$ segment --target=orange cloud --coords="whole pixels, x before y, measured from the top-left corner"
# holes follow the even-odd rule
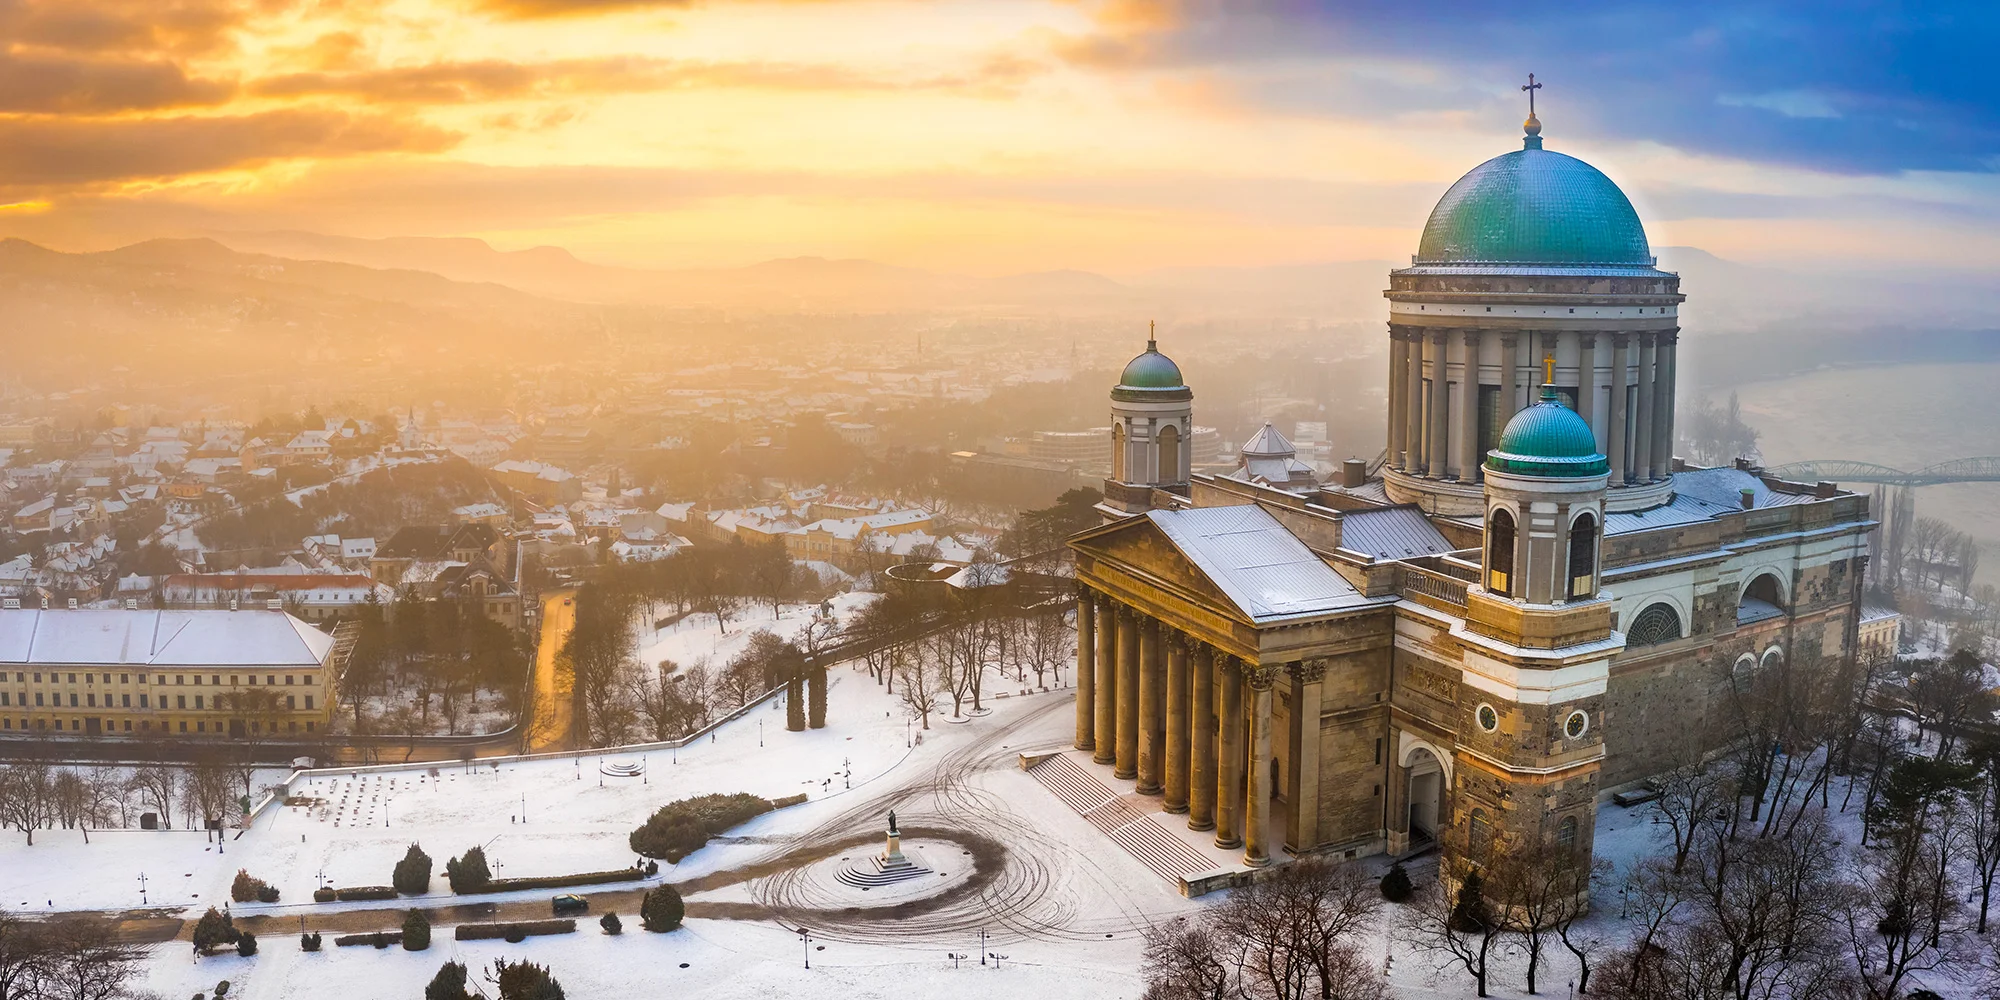
[[[0,51],[0,112],[81,113],[90,114],[214,105],[228,100],[236,92],[234,82],[190,77],[179,67],[166,61],[76,58],[68,55],[16,55]]]
[[[714,5],[708,0],[473,0],[479,10],[510,18],[527,19],[563,17],[584,17],[650,9],[680,9]],[[805,3],[838,2],[838,0],[783,0],[783,2]]]
[[[457,134],[405,118],[376,115],[354,115],[328,110],[287,109],[257,114],[230,116],[185,116],[133,119],[0,118],[0,187],[46,190],[202,174],[303,157],[324,158],[388,152],[438,152],[449,148],[463,138]]]

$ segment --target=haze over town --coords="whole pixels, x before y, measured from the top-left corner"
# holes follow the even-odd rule
[[[2000,866],[2000,243],[2000,99],[1983,67],[2000,22],[1977,5],[1599,4],[1587,9],[1193,0],[0,0],[0,831],[0,998],[838,996],[1907,998],[2000,996],[2000,949],[1987,912]]]

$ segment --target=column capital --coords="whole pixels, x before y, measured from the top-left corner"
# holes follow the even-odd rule
[[[1073,584],[1077,598],[1082,601],[1093,601],[1095,598],[1095,591],[1086,583],[1080,580],[1073,581]]]
[[[1161,642],[1169,650],[1187,651],[1193,644],[1192,640],[1177,629],[1161,625],[1159,629]]]
[[[1242,670],[1245,682],[1254,690],[1261,691],[1266,691],[1270,690],[1279,671],[1278,667],[1269,665],[1244,663]]]
[[[1327,660],[1323,658],[1309,658],[1299,661],[1295,661],[1289,665],[1289,671],[1294,678],[1303,683],[1317,683],[1322,680],[1327,666]]]
[[[1585,348],[1594,348],[1598,333],[1591,331],[1584,331],[1579,333],[1579,345]]]
[[[1500,339],[1503,346],[1509,349],[1513,349],[1517,347],[1519,343],[1519,335],[1513,331],[1503,332]]]
[[[1662,345],[1673,345],[1677,343],[1680,328],[1676,327],[1657,332],[1658,343]]]
[[[1442,346],[1446,342],[1448,330],[1444,328],[1433,328],[1429,330],[1429,338],[1434,345]]]
[[[1614,349],[1621,349],[1627,346],[1631,341],[1632,334],[1621,332],[1615,332],[1610,335]]]

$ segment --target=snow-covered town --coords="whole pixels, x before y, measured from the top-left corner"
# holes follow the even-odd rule
[[[1974,4],[1431,5],[1171,0],[0,0],[0,1000],[628,1000],[632,997],[1151,1000],[2000,1000],[2000,557],[2000,238],[2000,106],[1989,76],[2000,20]]]

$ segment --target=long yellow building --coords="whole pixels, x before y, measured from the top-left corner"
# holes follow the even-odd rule
[[[0,609],[0,735],[232,737],[303,736],[325,732],[335,700],[334,637],[281,610],[44,610]]]

